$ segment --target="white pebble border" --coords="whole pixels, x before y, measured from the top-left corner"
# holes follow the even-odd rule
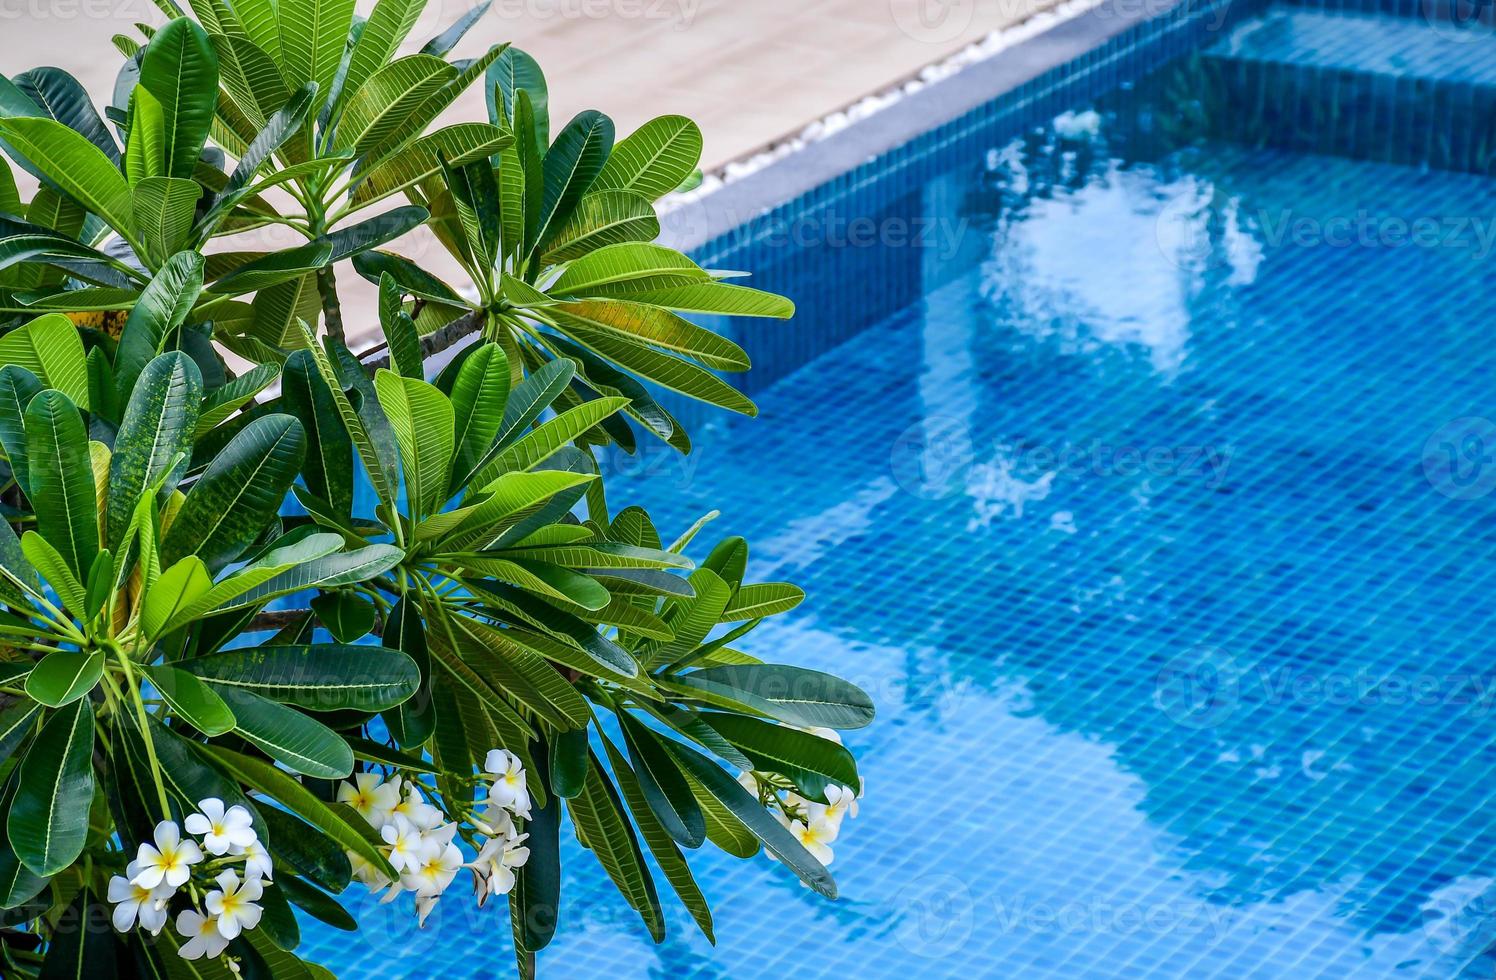
[[[1056,5],[1025,20],[998,30],[943,60],[925,67],[917,75],[876,94],[865,97],[847,108],[810,123],[798,133],[748,157],[733,161],[705,176],[702,183],[691,191],[669,195],[656,204],[661,213],[668,213],[711,194],[726,185],[748,176],[885,109],[931,84],[943,80],[1044,32],[1059,23],[1102,5],[1108,0],[1062,0]]]

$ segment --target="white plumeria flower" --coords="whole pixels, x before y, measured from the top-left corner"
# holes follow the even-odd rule
[[[230,941],[221,934],[216,920],[210,916],[206,917],[193,910],[185,910],[178,914],[176,929],[187,940],[179,949],[179,954],[183,959],[194,960],[205,956],[210,958],[217,957],[226,949]]]
[[[262,908],[255,904],[263,895],[263,887],[259,879],[240,880],[234,869],[227,869],[214,880],[220,889],[208,892],[204,902],[205,908],[215,920],[218,932],[226,940],[232,940],[246,930],[255,928],[261,920]]]
[[[107,900],[115,905],[112,915],[113,926],[120,932],[129,932],[137,923],[156,936],[165,925],[169,916],[167,903],[176,890],[163,882],[154,888],[146,888],[131,881],[139,869],[134,861],[127,867],[125,876],[112,876],[107,887]]]
[[[229,851],[230,855],[244,858],[244,871],[247,878],[273,880],[273,863],[271,857],[262,842],[255,840],[246,846],[233,848]]]
[[[352,807],[372,825],[378,828],[388,822],[400,799],[398,783],[385,783],[375,773],[359,773],[354,776],[354,781],[339,784],[337,800]]]
[[[435,844],[426,842],[421,829],[412,824],[406,817],[396,814],[391,823],[386,824],[381,830],[381,837],[390,847],[389,862],[396,871],[402,872],[415,869],[422,862]]]
[[[440,810],[426,802],[413,782],[405,782],[405,796],[392,810],[392,817],[403,817],[413,826],[422,830],[433,830],[441,824],[443,816]]]
[[[833,852],[828,845],[837,839],[838,827],[824,820],[813,820],[808,824],[803,821],[796,820],[790,826],[791,833],[804,848],[823,865],[832,864]]]
[[[345,853],[350,861],[353,877],[372,891],[376,891],[391,884],[390,880],[379,868],[356,852],[349,851]]]
[[[422,860],[415,869],[401,876],[399,884],[403,889],[415,892],[418,897],[440,895],[450,885],[463,864],[461,852],[457,846],[449,843],[443,846],[433,847],[424,854]]]
[[[435,907],[440,895],[417,895],[415,901],[418,917],[418,927],[423,928],[428,917]]]
[[[518,815],[527,818],[529,814],[530,798],[526,786],[526,774],[519,758],[513,753],[503,749],[494,749],[486,755],[484,770],[496,777],[491,785],[487,798],[489,802],[505,808]]]
[[[492,838],[485,842],[474,861],[467,865],[475,874],[475,888],[481,908],[489,897],[507,894],[514,888],[516,881],[513,869],[523,867],[529,859],[529,849],[521,844],[528,838],[528,833],[512,838]]]
[[[513,816],[508,810],[496,805],[489,805],[481,812],[473,822],[476,828],[486,836],[498,838],[512,838],[516,831]]]
[[[834,742],[839,745],[842,744],[842,738],[840,734],[833,729],[824,727],[812,727],[814,728],[802,729],[809,733],[818,737]]]
[[[182,838],[180,827],[173,821],[163,821],[156,826],[154,833],[155,845],[140,843],[136,861],[139,870],[130,880],[146,888],[153,889],[164,882],[173,888],[182,886],[189,879],[191,866],[202,861],[204,856],[196,841]]]
[[[184,822],[185,829],[190,833],[203,837],[203,846],[209,853],[220,856],[229,853],[232,848],[244,848],[255,842],[258,838],[252,827],[252,816],[244,806],[236,805],[226,809],[222,799],[208,798],[199,802],[199,812],[189,815]]]
[[[806,810],[813,823],[818,818],[839,826],[845,816],[856,817],[858,812],[857,796],[850,788],[837,785],[829,785],[825,792],[827,803],[806,802]]]

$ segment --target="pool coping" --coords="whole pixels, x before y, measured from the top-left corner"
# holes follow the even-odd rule
[[[1077,59],[1136,25],[1167,13],[1186,0],[1108,0],[1064,20],[1033,36],[904,97],[889,106],[787,156],[661,216],[661,243],[684,252],[692,251],[828,183],[942,125],[958,119],[1047,72]]]

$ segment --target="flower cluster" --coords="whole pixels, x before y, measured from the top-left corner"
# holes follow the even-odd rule
[[[777,774],[753,771],[740,773],[739,782],[769,808],[775,819],[782,824],[809,853],[824,865],[830,865],[835,857],[831,845],[839,836],[844,819],[849,816],[856,817],[863,787],[854,790],[846,786],[828,785],[825,790],[825,803],[805,798],[797,792],[792,782]],[[841,744],[840,734],[830,728],[810,728],[803,731]],[[765,852],[771,860],[775,860],[772,854]]]
[[[152,842],[143,842],[122,875],[112,876],[107,889],[107,900],[114,905],[111,922],[122,933],[138,927],[158,936],[168,921],[170,902],[183,893],[193,907],[178,911],[175,928],[184,940],[178,951],[185,960],[219,956],[238,935],[259,925],[263,909],[256,903],[263,897],[264,883],[273,879],[273,863],[254,829],[252,814],[242,805],[227,806],[218,798],[200,800],[197,811],[185,819],[182,826],[168,819],[155,826]]]
[[[361,773],[338,788],[338,800],[351,806],[377,830],[384,841],[383,852],[398,876],[392,879],[379,868],[355,853],[349,853],[355,876],[372,891],[385,891],[380,903],[392,902],[404,893],[412,893],[421,926],[463,867],[472,872],[479,906],[493,896],[507,894],[515,885],[514,869],[524,866],[530,853],[515,821],[529,819],[531,803],[524,769],[517,756],[501,748],[488,752],[481,782],[487,785],[484,797],[476,805],[465,807],[456,821],[434,802],[437,797],[419,780],[398,775],[385,779],[374,773]],[[473,846],[477,857],[465,863],[458,835]]]

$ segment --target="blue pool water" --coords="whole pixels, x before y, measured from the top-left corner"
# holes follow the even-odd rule
[[[807,216],[922,221],[923,241],[885,235],[874,245],[772,235],[731,245],[731,263],[801,302],[796,323],[753,328],[741,338],[767,367],[752,381],[761,419],[704,423],[692,458],[653,449],[611,464],[611,501],[647,505],[668,533],[717,508],[715,531],[748,536],[756,577],[800,582],[811,600],[757,632],[747,650],[847,675],[875,695],[878,723],[849,737],[867,779],[867,798],[835,846],[841,901],[820,901],[776,865],[701,852],[692,863],[717,916],[715,950],[670,906],[671,940],[657,948],[575,840],[568,843],[560,933],[540,967],[555,977],[1490,977],[1496,964],[1479,956],[1496,936],[1496,638],[1491,629],[1496,543],[1496,181],[1474,173],[1295,152],[1194,127],[1188,73],[1077,101],[1058,123],[977,134],[956,153],[885,184],[875,210],[829,204]],[[406,910],[376,912],[351,957],[334,935],[312,934],[304,951],[353,977],[495,977],[510,971],[505,911],[478,913],[455,891],[420,933]]]

